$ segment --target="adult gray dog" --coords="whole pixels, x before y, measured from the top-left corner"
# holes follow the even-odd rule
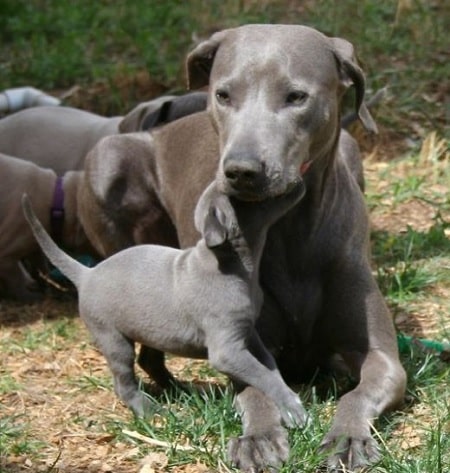
[[[306,187],[305,197],[270,229],[261,262],[260,281],[265,296],[257,329],[264,343],[272,352],[285,379],[294,382],[305,380],[319,368],[329,368],[330,360],[339,358],[359,381],[356,387],[340,398],[332,425],[322,443],[329,469],[347,468],[353,470],[375,461],[379,455],[376,441],[371,434],[371,423],[383,412],[402,402],[407,378],[399,360],[395,332],[391,317],[372,274],[369,259],[369,234],[368,217],[361,190],[362,168],[357,144],[339,125],[342,95],[350,86],[354,86],[357,114],[366,128],[374,131],[375,125],[364,105],[365,80],[350,43],[340,38],[330,38],[309,27],[291,25],[248,25],[217,33],[197,46],[188,57],[187,66],[190,88],[198,88],[209,84],[208,113],[199,113],[170,124],[145,136],[126,135],[104,138],[91,153],[86,164],[86,177],[81,186],[86,197],[80,217],[85,213],[97,222],[96,231],[118,238],[118,249],[132,242],[133,233],[145,226],[149,235],[164,236],[166,242],[178,241],[182,247],[194,244],[199,237],[192,220],[194,207],[202,191],[216,175],[221,191],[242,200],[261,200],[282,194],[302,174]],[[242,413],[244,435],[230,441],[229,450],[231,460],[243,470],[260,471],[269,465],[276,468],[288,457],[286,433],[281,426],[273,402],[260,391],[250,387],[239,387],[237,401]],[[110,159],[111,175],[102,177],[100,162]],[[139,175],[130,169],[131,148]]]
[[[80,314],[107,360],[114,377],[115,392],[136,414],[142,416],[151,411],[149,399],[141,392],[134,371],[135,352],[134,341],[142,345],[140,356],[141,367],[157,379],[161,376],[152,370],[152,356],[156,353],[170,352],[180,356],[208,358],[213,367],[226,374],[236,381],[254,386],[262,391],[276,403],[285,422],[290,425],[303,425],[308,417],[298,396],[285,385],[273,358],[261,341],[255,329],[255,322],[261,307],[263,296],[258,282],[259,264],[269,226],[290,209],[304,195],[304,186],[300,178],[289,191],[280,196],[255,202],[247,202],[228,197],[217,190],[215,182],[211,183],[201,197],[196,208],[195,223],[203,238],[192,248],[182,250],[154,245],[141,245],[119,252],[93,268],[87,268],[69,256],[55,244],[34,214],[26,194],[23,200],[24,213],[41,248],[53,264],[74,283],[78,290]],[[164,376],[172,379],[168,370]]]
[[[102,137],[120,133],[124,133],[152,128],[206,108],[206,94],[201,91],[180,96],[163,96],[150,101],[141,103],[124,117],[116,117],[108,118],[82,110],[68,107],[41,106],[27,109],[8,116],[0,120],[0,152],[33,162],[41,167],[53,169],[58,175],[63,175],[66,171],[83,169],[85,155]]]
[[[2,182],[0,188],[0,292],[4,295],[25,302],[31,302],[39,298],[40,294],[36,290],[36,282],[29,276],[20,263],[22,259],[30,257],[37,252],[39,248],[33,236],[20,208],[21,197],[24,192],[28,193],[36,204],[36,213],[47,229],[51,228],[51,210],[54,200],[54,191],[58,178],[53,170],[42,168],[31,162],[12,157],[0,153],[0,174]],[[68,249],[82,251],[90,247],[78,219],[77,210],[77,192],[82,173],[81,171],[69,171],[60,179],[61,193],[64,197],[64,218],[59,233],[60,243]]]

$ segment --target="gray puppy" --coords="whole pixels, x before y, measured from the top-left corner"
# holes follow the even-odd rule
[[[206,108],[206,95],[203,91],[177,96],[164,96],[139,104],[124,117],[105,117],[82,110],[68,107],[41,106],[20,111],[0,120],[0,151],[18,158],[30,161],[42,167],[53,169],[59,176],[70,170],[82,170],[85,156],[96,143],[103,137],[127,132],[146,130],[178,119]]]
[[[143,245],[130,248],[113,255],[94,268],[87,268],[74,260],[57,247],[34,215],[26,195],[23,199],[24,213],[41,248],[53,264],[75,284],[79,293],[79,312],[107,360],[114,378],[115,393],[138,415],[144,415],[150,407],[148,399],[139,389],[134,370],[135,342],[142,344],[139,360],[143,369],[152,377],[152,354],[167,352],[180,356],[209,359],[212,366],[231,377],[235,381],[253,386],[262,391],[275,402],[285,423],[302,425],[308,420],[300,399],[284,382],[270,353],[263,344],[254,326],[262,304],[262,293],[258,281],[259,263],[269,226],[296,204],[304,194],[303,180],[299,179],[286,194],[258,202],[243,202],[218,192],[215,181],[203,192],[195,211],[195,224],[202,237],[195,247],[183,250],[153,245]]]

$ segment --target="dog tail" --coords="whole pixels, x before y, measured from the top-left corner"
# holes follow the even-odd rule
[[[31,203],[27,194],[23,194],[22,199],[22,206],[25,217],[29,224],[33,234],[42,250],[53,265],[59,269],[78,289],[82,274],[84,271],[88,271],[89,269],[71,257],[58,247],[46,231],[34,212]]]

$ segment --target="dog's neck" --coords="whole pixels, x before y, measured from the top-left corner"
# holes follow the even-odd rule
[[[337,133],[333,143],[333,146],[321,155],[316,157],[303,177],[305,182],[306,192],[304,197],[296,207],[297,211],[294,213],[299,222],[304,222],[312,231],[319,222],[317,221],[323,214],[323,206],[326,199],[326,194],[330,187],[327,183],[332,177],[336,161],[336,157],[338,150],[339,133]],[[301,218],[297,215],[301,214]]]

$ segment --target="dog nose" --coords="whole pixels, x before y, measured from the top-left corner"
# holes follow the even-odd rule
[[[225,176],[230,184],[235,188],[256,186],[264,177],[264,163],[258,158],[251,156],[243,156],[240,154],[233,154],[225,159],[223,168]]]

